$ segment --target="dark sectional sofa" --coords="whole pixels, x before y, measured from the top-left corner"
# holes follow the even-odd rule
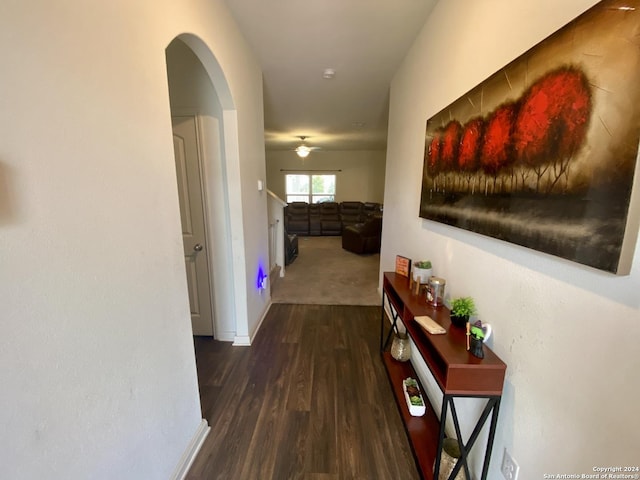
[[[346,227],[363,223],[370,218],[375,216],[382,217],[382,207],[380,203],[352,201],[343,202],[326,202],[315,204],[309,204],[305,202],[290,202],[284,211],[285,229],[288,234],[294,234],[302,236],[318,236],[331,235],[336,236],[341,235]]]

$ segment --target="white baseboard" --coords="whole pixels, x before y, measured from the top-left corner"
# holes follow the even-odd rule
[[[233,342],[233,346],[250,346],[251,344],[251,340],[249,336],[247,335],[243,335],[241,336],[235,336]]]
[[[235,339],[235,332],[231,331],[227,332],[215,332],[215,340],[226,342],[233,342]]]
[[[193,437],[182,456],[170,480],[184,480],[199,451],[211,429],[206,419],[202,419]]]
[[[272,301],[269,301],[259,321],[253,330],[250,337],[250,340],[252,343],[269,311],[272,305]]]
[[[257,324],[254,328],[250,335],[242,336],[235,336],[233,346],[250,346],[262,324],[265,318],[271,307],[272,303],[270,300]]]

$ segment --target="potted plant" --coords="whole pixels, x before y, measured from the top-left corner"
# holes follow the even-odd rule
[[[464,327],[469,320],[470,316],[476,313],[475,303],[472,297],[460,297],[452,299],[451,303],[451,311],[450,316],[452,324],[457,327]]]
[[[413,268],[413,279],[418,283],[424,284],[428,283],[429,276],[432,276],[432,263],[428,260],[423,261],[415,261]]]
[[[410,377],[403,380],[403,390],[409,411],[412,416],[421,416],[425,414],[426,410],[426,406],[422,397],[417,381]]]

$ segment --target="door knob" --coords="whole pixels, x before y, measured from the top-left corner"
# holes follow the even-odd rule
[[[199,244],[197,244],[193,247],[194,251],[198,252],[202,251],[203,247],[202,245],[198,243]]]

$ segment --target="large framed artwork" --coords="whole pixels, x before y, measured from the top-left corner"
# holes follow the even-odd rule
[[[640,0],[620,1],[604,0],[528,51],[448,106],[427,120],[420,211],[421,217],[493,237],[616,274],[628,274],[638,231],[638,210],[631,203],[634,186],[640,136]]]

